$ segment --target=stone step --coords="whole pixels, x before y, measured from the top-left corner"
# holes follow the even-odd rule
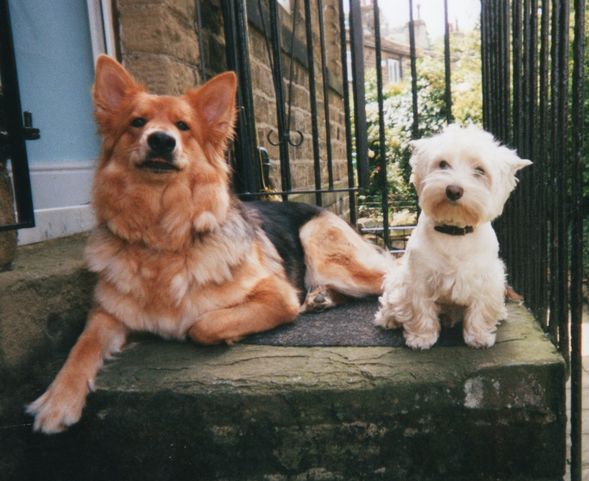
[[[45,363],[51,358],[69,349],[83,328],[91,303],[96,277],[84,268],[83,253],[86,235],[79,235],[17,248],[18,254],[11,271],[0,273],[0,377],[22,380],[29,377],[32,365]]]
[[[436,347],[427,352],[414,352],[402,347],[287,347],[255,345],[210,348],[151,339],[130,347],[99,376],[96,392],[90,396],[82,421],[66,433],[50,437],[29,433],[30,426],[10,432],[25,452],[27,479],[60,480],[175,480],[395,480],[512,481],[561,479],[564,471],[564,397],[565,371],[562,359],[524,308],[510,305],[511,322],[501,325],[496,346],[488,350],[474,350],[461,346]]]
[[[98,377],[98,391],[91,395],[81,423],[57,437],[31,433],[32,421],[22,408],[44,390],[55,375],[85,322],[95,278],[83,268],[83,235],[21,248],[12,272],[0,273],[0,481],[28,480],[59,481],[115,480],[375,480],[554,481],[562,478],[564,459],[564,393],[565,371],[563,361],[524,308],[510,305],[511,322],[500,327],[497,346],[486,351],[470,350],[449,337],[429,352],[411,352],[394,340],[357,328],[370,322],[373,308],[367,305],[333,311],[299,322],[297,329],[254,338],[255,345],[206,348],[154,339],[143,341],[127,350]],[[323,318],[324,324],[314,334],[325,341],[321,347],[304,347],[306,331]],[[341,332],[327,336],[330,323]],[[351,339],[364,347],[345,347]]]

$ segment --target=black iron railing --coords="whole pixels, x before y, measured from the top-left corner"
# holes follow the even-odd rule
[[[350,208],[350,219],[355,222],[355,164],[359,171],[366,172],[366,156],[353,156],[350,99],[348,93],[348,74],[346,66],[345,33],[345,18],[341,9],[338,14],[341,44],[336,52],[342,64],[338,97],[342,98],[345,123],[346,162],[347,174],[344,180],[347,186],[335,185],[330,104],[335,79],[327,65],[324,12],[324,6],[322,0],[294,0],[290,12],[286,12],[274,1],[253,0],[249,2],[236,2],[225,0],[221,2],[225,21],[225,35],[229,68],[237,69],[240,79],[240,95],[245,101],[240,104],[237,140],[242,143],[235,150],[235,187],[244,199],[267,196],[269,192],[266,187],[269,183],[265,149],[260,149],[260,143],[255,130],[256,120],[253,104],[247,103],[252,94],[251,73],[245,59],[249,58],[250,52],[247,30],[248,14],[252,17],[255,26],[262,32],[266,45],[267,61],[272,71],[275,102],[275,118],[276,134],[271,134],[265,140],[273,146],[278,146],[279,157],[270,161],[278,162],[280,173],[280,186],[275,185],[270,194],[281,196],[284,201],[298,194],[314,194],[315,204],[322,205],[325,194],[347,194]],[[291,127],[293,63],[301,63],[306,70],[309,95],[308,110],[311,114],[311,126],[308,133]],[[291,165],[291,150],[310,144],[312,149],[313,181],[310,185],[293,188]],[[302,55],[296,31],[300,24],[304,30],[304,55]],[[314,35],[313,25],[319,26],[318,46]],[[283,68],[288,63],[289,69]],[[242,137],[242,130],[247,134]]]
[[[584,20],[585,0],[481,0],[481,23],[482,110],[484,127],[520,154],[534,161],[534,167],[521,172],[521,183],[496,225],[511,282],[557,345],[570,366],[572,383],[572,480],[581,480],[581,337],[583,217],[583,98]],[[261,187],[267,175],[251,174],[263,172],[256,136],[254,109],[247,106],[251,81],[248,77],[247,13],[255,10],[256,22],[266,39],[268,60],[272,66],[274,93],[276,100],[276,123],[281,185],[274,191],[285,200],[298,193],[314,193],[316,204],[322,204],[326,193],[348,192],[351,220],[356,220],[357,193],[364,194],[370,177],[368,155],[370,147],[384,160],[387,156],[384,110],[379,1],[338,0],[340,87],[345,119],[347,187],[338,189],[335,184],[328,98],[333,94],[334,75],[327,66],[323,0],[293,0],[290,14],[282,10],[274,0],[253,0],[245,2],[223,1],[229,65],[240,73],[240,96],[241,100],[239,142],[247,143],[236,165],[240,177],[248,180],[235,185],[246,198],[267,195]],[[389,215],[392,208],[388,187],[387,162],[383,160],[379,174],[380,194],[360,207],[380,210],[382,225],[364,228],[367,234],[378,237],[389,248],[401,251],[411,226],[390,226]],[[312,127],[293,143],[290,122],[292,66],[295,61],[305,66],[309,88],[309,110],[312,115]],[[420,115],[417,52],[412,0],[407,0],[409,8],[408,29],[412,111],[411,136],[418,139],[424,132],[424,122]],[[292,189],[291,161],[292,148],[305,147],[311,145],[314,176],[308,187]],[[365,73],[374,67],[376,72],[378,119],[378,140],[369,146],[367,127]],[[444,52],[444,113],[446,122],[453,122],[450,38],[447,0],[443,0],[445,19]],[[367,8],[371,8],[375,53],[374,66],[365,57],[366,38],[363,24]],[[295,29],[304,22],[305,55],[297,54]],[[313,25],[320,25],[319,36],[313,34]],[[573,30],[572,49],[570,43],[570,26]],[[287,97],[284,92],[285,81],[289,85]],[[289,63],[288,74],[281,66]],[[248,131],[242,139],[242,129]]]
[[[520,185],[497,224],[502,250],[513,286],[525,296],[526,303],[550,335],[571,368],[571,480],[581,480],[581,439],[582,385],[581,321],[583,269],[583,105],[584,99],[583,64],[585,56],[585,0],[575,0],[572,10],[570,0],[524,0],[483,0],[481,21],[482,33],[484,112],[484,126],[507,144],[517,149],[520,155],[534,160],[534,167],[522,173]],[[574,27],[572,51],[570,45],[571,19]]]

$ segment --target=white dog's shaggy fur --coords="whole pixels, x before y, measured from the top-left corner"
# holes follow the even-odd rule
[[[474,348],[491,347],[495,342],[497,322],[506,318],[504,265],[498,256],[499,246],[491,221],[501,214],[505,203],[517,182],[515,172],[532,163],[528,160],[520,159],[515,152],[501,145],[488,133],[474,126],[463,128],[450,124],[442,133],[430,138],[414,141],[411,161],[412,177],[422,210],[417,225],[408,242],[406,252],[399,262],[399,266],[387,275],[375,323],[386,328],[403,327],[406,344],[413,349],[428,349],[437,341],[440,331],[440,318],[452,324],[463,317],[463,334],[465,343]]]

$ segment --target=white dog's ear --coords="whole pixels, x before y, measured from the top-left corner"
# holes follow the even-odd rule
[[[414,153],[419,150],[422,149],[427,141],[427,139],[416,139],[418,140],[413,140],[409,141],[409,145],[411,149],[412,152]]]
[[[419,194],[421,190],[421,180],[423,177],[423,165],[425,161],[425,147],[428,139],[421,139],[419,140],[413,140],[409,142],[409,144],[412,150],[412,156],[410,159],[409,163],[412,169],[410,178],[410,182],[414,185],[417,192]]]
[[[527,159],[522,159],[514,155],[510,163],[512,170],[513,174],[514,173],[525,167],[526,167],[532,164],[533,162]]]
[[[414,172],[416,168],[424,154],[425,148],[428,139],[420,139],[418,140],[413,140],[409,141],[409,145],[411,149],[412,155],[410,159],[409,164]]]
[[[417,192],[420,193],[421,187],[421,178],[417,175],[416,174],[413,170],[410,176],[410,181],[414,186]]]

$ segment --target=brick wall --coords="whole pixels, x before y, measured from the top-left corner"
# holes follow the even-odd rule
[[[200,65],[204,62],[207,78],[226,69],[222,14],[219,0],[201,1],[202,30],[197,32],[195,0],[115,0],[116,31],[119,37],[120,55],[126,67],[155,93],[179,94],[200,82]],[[294,190],[314,189],[314,177],[310,102],[303,3],[299,1],[298,22],[296,29],[297,46],[293,67],[292,106],[291,129],[301,131],[305,139],[299,147],[289,147],[292,184]],[[265,38],[260,23],[250,16],[249,38],[255,112],[259,145],[267,148],[271,161],[270,175],[272,187],[281,191],[279,156],[278,147],[272,145],[267,136],[277,141],[275,95]],[[338,0],[325,0],[324,8],[327,63],[331,79],[328,97],[335,187],[347,187],[346,153],[339,42]],[[318,21],[316,10],[313,15],[315,77],[317,96],[317,114],[319,137],[322,186],[327,187],[326,125],[324,113]],[[290,47],[292,14],[279,7],[282,29],[284,92],[288,103],[290,58],[286,50]],[[348,209],[348,194],[325,194],[323,204],[345,215]],[[296,195],[291,199],[314,202],[314,195]],[[250,13],[257,14],[257,1],[250,1],[247,8]],[[269,17],[266,9],[263,17],[269,30]]]

